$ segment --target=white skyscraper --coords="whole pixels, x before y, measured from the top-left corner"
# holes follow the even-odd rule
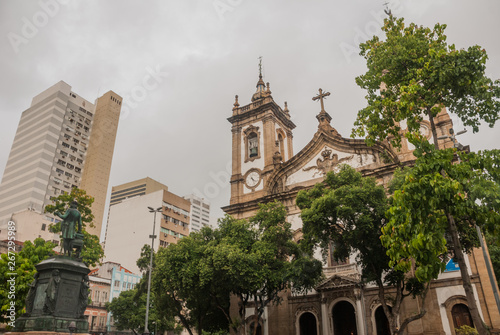
[[[204,199],[193,194],[183,197],[191,202],[191,213],[190,232],[195,231],[195,232],[201,230],[202,227],[206,226],[210,226],[210,202]]]
[[[43,208],[50,203],[50,197],[59,195],[63,191],[70,191],[72,186],[79,186],[94,110],[94,105],[71,91],[71,86],[61,81],[33,98],[30,108],[23,112],[17,130],[0,186],[0,223],[5,223],[14,213],[28,209],[38,212],[43,212]]]
[[[9,220],[17,220],[22,224],[17,226],[18,241],[38,236],[47,238],[46,229],[51,219],[43,214],[45,206],[51,203],[51,198],[80,186],[89,145],[90,134],[95,122],[94,117],[96,106],[73,92],[67,83],[61,81],[34,97],[30,107],[22,113],[0,186],[0,239],[7,233],[6,225]],[[121,98],[109,91],[105,96],[115,104],[121,105]],[[27,211],[37,213],[38,215],[19,214]],[[111,130],[116,134],[116,129]]]

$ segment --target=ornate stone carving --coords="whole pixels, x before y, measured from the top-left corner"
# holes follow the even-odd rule
[[[328,146],[321,152],[322,158],[318,158],[316,162],[316,166],[307,167],[302,170],[304,171],[308,171],[312,169],[318,170],[313,174],[313,177],[316,177],[317,174],[325,175],[327,172],[331,171],[339,164],[349,161],[353,159],[354,155],[353,155],[339,159],[337,154],[332,154],[332,150],[328,149]]]
[[[316,290],[319,291],[329,290],[341,288],[348,288],[353,287],[357,285],[359,285],[359,280],[345,276],[341,276],[335,275],[325,280],[316,287]]]

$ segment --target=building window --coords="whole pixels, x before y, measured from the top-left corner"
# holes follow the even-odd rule
[[[46,223],[42,224],[41,230],[44,231],[46,230],[46,224],[44,224]]]
[[[114,286],[118,288],[120,287],[120,281],[116,280],[118,281],[115,281]]]

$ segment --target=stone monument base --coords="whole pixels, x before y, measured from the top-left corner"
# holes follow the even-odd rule
[[[39,331],[29,331],[27,332],[6,332],[5,335],[68,335],[68,332],[59,332]],[[87,333],[85,333],[81,334],[81,333],[78,335],[91,335]]]
[[[63,256],[56,256],[45,260],[36,265],[37,274],[28,294],[26,306],[27,313],[16,320],[15,326],[11,334],[23,333],[42,334],[70,333],[69,325],[73,322],[74,327],[70,332],[80,334],[89,332],[88,320],[84,313],[88,300],[89,288],[87,275],[90,271],[87,266],[78,260]]]
[[[24,317],[19,317],[16,321],[16,326],[12,334],[21,333],[38,333],[66,333],[70,333],[69,326],[71,322],[75,322],[76,330],[72,333],[88,333],[88,329],[89,327],[87,318],[80,318],[78,319],[61,317],[46,315],[38,315],[40,316]],[[19,333],[15,331],[19,329]]]

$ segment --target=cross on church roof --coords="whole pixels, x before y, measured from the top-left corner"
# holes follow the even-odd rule
[[[323,100],[328,96],[330,95],[330,92],[325,92],[324,94],[321,88],[319,90],[319,95],[315,97],[312,98],[313,101],[315,101],[319,99],[321,103],[321,112],[325,112],[324,108],[324,104]]]
[[[259,61],[259,76],[262,77],[262,56],[258,57]]]

